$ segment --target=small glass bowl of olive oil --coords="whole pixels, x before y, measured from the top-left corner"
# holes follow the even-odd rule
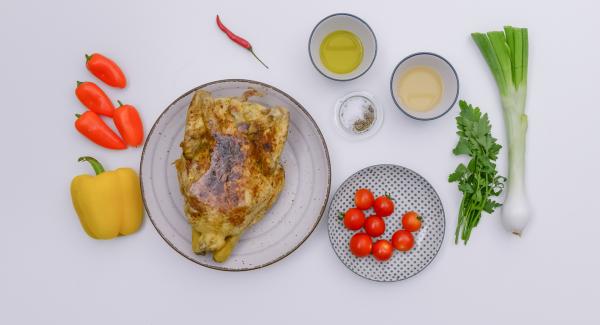
[[[421,52],[410,55],[401,61],[393,71],[390,83],[390,88],[393,100],[399,109],[407,115],[418,120],[432,120],[440,117],[449,111],[455,104],[459,94],[459,83],[457,73],[451,64],[441,56],[433,53]]]
[[[351,14],[340,13],[326,17],[318,23],[311,34],[309,41],[309,53],[312,63],[319,72],[330,79],[342,81],[355,79],[367,72],[375,60],[377,49],[377,42],[374,33],[367,23],[361,19]]]

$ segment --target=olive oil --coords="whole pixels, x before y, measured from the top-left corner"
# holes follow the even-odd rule
[[[438,72],[430,67],[422,66],[416,66],[406,71],[400,78],[397,84],[397,93],[405,107],[409,110],[417,112],[426,112],[437,106],[441,99],[443,92],[444,84]]]
[[[345,74],[350,73],[358,67],[362,61],[364,52],[361,40],[352,32],[344,30],[337,30],[327,35],[323,40],[320,46],[320,58],[322,63],[329,71],[340,74]]]

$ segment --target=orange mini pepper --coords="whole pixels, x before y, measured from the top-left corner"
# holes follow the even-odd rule
[[[93,111],[88,111],[82,114],[76,114],[77,118],[75,125],[76,129],[82,134],[95,143],[105,148],[119,150],[128,148],[122,139]]]
[[[123,139],[128,145],[136,147],[142,144],[144,134],[142,122],[138,112],[134,106],[130,105],[124,105],[118,100],[119,106],[114,112],[113,119],[116,126]]]
[[[98,114],[107,116],[112,117],[115,109],[114,105],[104,91],[93,82],[83,82],[77,81],[77,86],[75,92],[76,96],[84,106]]]
[[[118,88],[125,88],[127,83],[126,78],[123,72],[119,66],[112,60],[102,55],[102,54],[95,53],[91,55],[86,55],[86,66],[89,71],[95,76],[110,86]]]

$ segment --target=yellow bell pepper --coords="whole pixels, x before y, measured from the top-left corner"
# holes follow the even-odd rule
[[[102,165],[95,159],[91,157],[81,157],[78,161],[86,161],[90,163],[96,174],[95,176],[89,175],[78,175],[71,181],[71,196],[74,207],[83,228],[90,237],[97,239],[110,239],[122,235],[128,235],[138,230],[141,224],[143,216],[143,209],[139,179],[137,173],[129,168],[120,168],[113,171],[105,171]]]

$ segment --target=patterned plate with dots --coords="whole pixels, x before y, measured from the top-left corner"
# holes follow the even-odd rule
[[[342,262],[354,273],[371,280],[386,282],[398,281],[412,277],[428,266],[437,254],[442,244],[445,230],[445,220],[442,202],[434,189],[426,179],[412,170],[396,165],[376,165],[360,170],[346,180],[338,189],[330,205],[328,223],[330,239],[334,250]],[[415,238],[415,246],[409,252],[402,252],[395,250],[393,255],[389,260],[382,262],[375,260],[372,255],[360,258],[356,257],[350,252],[349,245],[350,238],[358,231],[351,231],[344,227],[343,221],[339,216],[339,211],[343,212],[354,206],[354,197],[355,191],[360,188],[366,188],[371,190],[376,197],[387,193],[395,200],[395,207],[394,212],[391,216],[384,218],[386,225],[385,233],[381,236],[373,239],[374,243],[377,239],[386,239],[390,240],[394,232],[401,228],[401,217],[404,212],[412,210],[419,212],[423,218],[422,228],[413,234]],[[374,214],[373,209],[364,212],[366,216]]]

